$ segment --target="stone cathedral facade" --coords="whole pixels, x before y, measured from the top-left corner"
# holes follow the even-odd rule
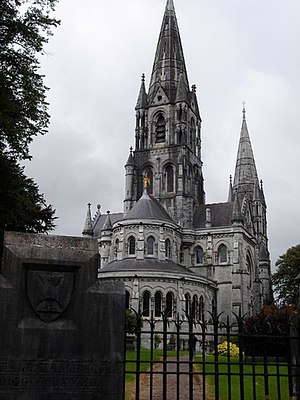
[[[101,263],[99,273],[100,280],[124,281],[127,298],[127,306],[142,311],[145,317],[152,314],[159,319],[163,311],[174,316],[188,310],[201,320],[210,311],[240,312],[251,314],[260,310],[265,302],[271,301],[272,295],[270,281],[270,263],[268,245],[266,212],[267,208],[262,184],[259,180],[247,126],[245,109],[243,109],[242,122],[234,178],[230,179],[228,201],[207,205],[205,198],[201,141],[201,117],[197,101],[196,86],[190,86],[173,1],[168,0],[163,19],[155,56],[149,87],[147,89],[143,74],[136,107],[135,130],[135,146],[131,150],[125,166],[125,189],[124,210],[122,213],[102,215],[99,206],[96,215],[92,218],[89,204],[83,234],[93,236],[98,240]]]

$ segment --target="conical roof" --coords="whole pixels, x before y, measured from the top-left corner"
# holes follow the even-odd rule
[[[243,109],[243,118],[240,137],[237,155],[237,158],[234,178],[233,189],[239,193],[250,193],[252,198],[254,190],[255,185],[258,185],[258,177],[252,148],[249,134],[245,116],[245,109]]]
[[[136,110],[143,109],[147,108],[148,105],[147,100],[147,95],[145,85],[145,77],[143,73],[142,78],[141,85],[139,94],[136,106],[135,108]]]
[[[93,236],[92,222],[91,213],[91,205],[89,202],[87,205],[87,211],[85,223],[84,228],[82,232],[82,235],[87,236]]]
[[[162,205],[153,197],[147,193],[147,189],[144,189],[143,195],[141,197],[133,207],[126,215],[123,220],[137,219],[141,220],[144,219],[148,219],[165,221],[174,223],[174,222]]]
[[[183,50],[181,42],[173,0],[168,0],[166,6],[155,56],[151,78],[148,97],[150,105],[160,85],[163,88],[170,102],[174,102],[176,97],[178,83],[181,72],[186,87],[189,88],[188,80]]]

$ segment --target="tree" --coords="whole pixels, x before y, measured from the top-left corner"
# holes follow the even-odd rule
[[[60,22],[50,16],[57,0],[1,0],[0,7],[0,128],[0,149],[1,153],[18,160],[31,158],[29,154],[29,145],[36,135],[46,133],[49,122],[49,115],[47,111],[46,92],[47,88],[44,84],[42,75],[37,72],[40,66],[38,54],[42,54],[44,44],[48,42],[48,38],[51,34],[51,28],[57,26]]]
[[[300,244],[295,246],[288,249],[286,253],[280,256],[276,263],[277,270],[272,276],[272,281],[279,304],[285,304],[294,306],[298,304],[299,298],[299,283],[296,279],[300,272]]]
[[[46,232],[54,228],[54,211],[51,205],[47,205],[43,194],[39,193],[38,186],[31,178],[27,178],[24,173],[24,167],[19,166],[22,160],[31,159],[29,152],[29,146],[35,136],[46,133],[49,125],[48,103],[46,101],[46,92],[48,88],[44,85],[43,76],[39,72],[40,62],[38,57],[44,52],[44,46],[51,34],[51,28],[56,27],[60,22],[51,16],[57,0],[1,0],[0,5],[0,250],[1,248],[1,236],[4,230],[12,230],[28,232]]]
[[[47,205],[43,195],[39,193],[37,184],[32,179],[25,176],[23,172],[24,167],[20,167],[15,161],[0,154],[0,174],[1,178],[0,195],[0,230],[9,230],[25,232],[31,232],[44,233],[55,228],[54,219],[54,211],[51,205]]]

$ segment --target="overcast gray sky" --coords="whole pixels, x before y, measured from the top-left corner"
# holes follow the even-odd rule
[[[234,171],[241,124],[242,100],[246,101],[247,121],[259,176],[263,181],[268,210],[269,247],[273,264],[290,247],[300,242],[300,185],[299,180],[300,110],[300,0],[174,0],[190,83],[197,85],[197,93],[202,119],[202,152],[207,202],[222,202],[227,200],[229,177]],[[114,212],[123,211],[124,183],[124,165],[128,156],[128,147],[134,144],[134,109],[140,85],[140,76],[144,71],[148,85],[166,0],[60,0],[55,14],[62,22],[47,46],[47,55],[43,57],[42,68],[49,91],[51,122],[50,133],[35,140],[30,149],[35,159],[26,165],[26,173],[35,179],[47,200],[57,211],[57,234],[80,235],[84,224],[87,203],[91,201],[94,213],[97,204],[101,204],[102,213],[108,210]]]

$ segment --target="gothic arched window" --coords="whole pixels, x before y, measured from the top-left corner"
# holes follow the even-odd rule
[[[128,254],[130,255],[134,255],[136,251],[136,241],[134,236],[130,236],[128,240]]]
[[[153,255],[154,253],[154,246],[155,240],[153,236],[149,236],[147,239],[147,255]]]
[[[252,284],[252,262],[251,258],[249,254],[247,254],[246,261],[246,267],[249,274],[249,285],[251,288]]]
[[[185,294],[185,311],[188,316],[190,314],[191,300],[191,299],[189,294]]]
[[[125,301],[126,309],[129,309],[130,307],[130,294],[128,290],[125,290],[125,294],[126,296]]]
[[[161,317],[162,307],[162,293],[160,292],[156,292],[154,298],[155,316],[156,317]]]
[[[204,318],[204,303],[203,296],[200,296],[199,303],[199,316],[200,320],[202,320],[203,322]]]
[[[218,260],[220,263],[224,263],[227,262],[227,247],[223,244],[221,244],[218,249]]]
[[[142,302],[143,316],[145,317],[149,317],[150,315],[150,292],[146,290],[143,294],[143,304]]]
[[[196,264],[203,264],[204,254],[203,250],[201,246],[197,246],[195,249],[195,258]]]
[[[165,252],[166,258],[171,258],[171,244],[170,239],[166,239],[165,242]]]
[[[192,317],[196,319],[198,317],[197,313],[198,315],[198,299],[196,295],[193,296],[192,307]]]
[[[156,122],[156,143],[163,143],[165,142],[166,128],[166,123],[165,119],[162,114],[160,114],[157,119]]]
[[[174,192],[174,170],[172,166],[170,165],[168,165],[166,169],[166,188],[167,192]]]
[[[168,317],[172,317],[173,311],[173,307],[174,299],[173,294],[172,292],[168,292],[166,298],[166,316]]]

